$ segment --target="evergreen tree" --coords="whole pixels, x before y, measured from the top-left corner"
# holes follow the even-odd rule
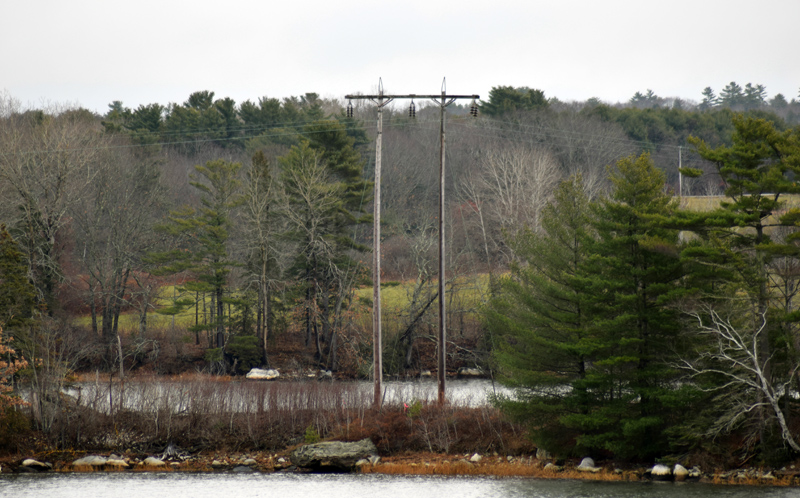
[[[526,87],[515,88],[510,86],[502,86],[498,87],[494,87],[490,90],[488,102],[481,103],[481,111],[488,116],[499,116],[506,113],[514,111],[525,111],[537,109],[545,109],[549,106],[543,91]]]
[[[672,198],[665,192],[665,178],[646,153],[638,158],[631,157],[620,160],[609,172],[613,188],[612,196],[595,204],[594,226],[597,233],[597,240],[589,249],[591,255],[587,264],[586,289],[590,298],[588,312],[592,317],[591,335],[599,348],[585,379],[575,385],[592,393],[593,408],[587,414],[574,414],[564,418],[564,424],[583,433],[578,439],[581,445],[596,450],[608,450],[620,457],[652,457],[665,451],[668,445],[665,429],[671,424],[667,401],[671,396],[675,374],[668,366],[678,326],[674,311],[665,306],[681,292],[677,283],[682,274],[677,248],[677,232],[660,228],[653,222],[653,217],[673,210]]]
[[[743,101],[746,109],[756,109],[766,104],[766,99],[767,95],[765,86],[760,84],[754,85],[747,83],[744,90]]]
[[[284,209],[288,230],[285,238],[297,245],[296,256],[289,272],[302,282],[303,302],[303,319],[306,335],[306,344],[314,346],[316,357],[329,369],[337,368],[336,344],[343,312],[360,265],[351,256],[351,251],[364,249],[354,239],[353,225],[369,219],[360,211],[368,184],[361,177],[360,168],[362,164],[342,126],[334,122],[316,122],[309,126],[316,133],[305,132],[315,138],[315,145],[305,139],[279,160],[281,168],[280,180],[283,186],[286,205]]]
[[[674,404],[684,402],[672,389],[677,375],[669,366],[679,328],[674,311],[666,305],[681,294],[679,280],[683,274],[677,246],[677,231],[659,228],[654,219],[675,208],[665,190],[664,176],[646,154],[638,158],[629,157],[618,162],[609,174],[614,188],[611,197],[593,203],[589,212],[579,207],[587,203],[574,183],[565,183],[557,192],[554,203],[543,212],[543,234],[525,233],[516,246],[527,265],[514,267],[511,278],[505,280],[486,317],[491,331],[502,334],[497,359],[505,380],[519,388],[515,399],[501,401],[501,405],[521,419],[529,418],[537,443],[556,452],[609,452],[621,458],[648,458],[665,452],[669,444],[667,429],[681,418]]]
[[[201,206],[199,210],[186,206],[169,214],[168,221],[157,228],[173,235],[180,241],[180,248],[174,251],[152,255],[153,261],[161,265],[160,273],[176,273],[190,270],[198,280],[184,284],[183,290],[195,293],[212,292],[214,307],[214,318],[212,326],[216,333],[215,344],[218,349],[225,345],[225,305],[228,273],[238,264],[230,255],[230,241],[234,210],[240,206],[244,200],[241,191],[241,182],[238,176],[242,163],[233,163],[218,159],[194,166],[198,175],[192,175],[191,185],[201,192]],[[165,311],[169,313],[177,313],[193,301],[180,300]]]
[[[592,318],[586,311],[587,296],[582,281],[589,240],[589,202],[580,177],[573,177],[561,184],[555,191],[553,201],[542,210],[542,232],[529,229],[518,231],[511,243],[516,257],[509,276],[501,278],[486,311],[487,328],[497,344],[494,354],[500,381],[516,389],[514,398],[497,398],[500,406],[517,420],[528,425],[533,440],[539,447],[562,454],[570,451],[579,432],[566,427],[562,418],[573,413],[584,414],[589,410],[586,389],[582,386],[575,389],[576,384],[586,379],[587,365],[594,357],[596,348],[589,330]]]
[[[720,94],[720,98],[719,100],[722,105],[733,108],[741,106],[745,103],[744,94],[741,86],[733,81],[724,87]]]
[[[718,105],[719,100],[711,87],[707,87],[702,91],[703,99],[699,106],[700,110],[708,110]]]
[[[778,131],[772,122],[735,115],[732,145],[711,148],[703,140],[691,139],[701,156],[714,164],[719,175],[726,184],[725,195],[729,198],[716,212],[698,213],[684,221],[684,226],[699,234],[705,243],[692,245],[684,251],[684,256],[698,266],[714,267],[716,271],[704,273],[706,289],[713,287],[714,291],[704,295],[712,308],[729,308],[727,301],[734,297],[746,301],[752,320],[764,320],[764,333],[758,334],[757,359],[765,368],[766,382],[778,382],[792,371],[797,360],[796,341],[800,315],[794,304],[794,290],[800,283],[793,268],[800,262],[800,249],[796,227],[800,212],[796,209],[786,210],[785,202],[786,194],[800,194],[796,179],[800,171],[800,134],[795,130]],[[755,439],[763,443],[772,423],[759,400],[752,400],[757,409],[749,411]],[[695,276],[698,287],[704,283],[700,276]]]

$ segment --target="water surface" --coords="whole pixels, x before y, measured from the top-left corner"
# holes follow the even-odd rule
[[[0,496],[19,498],[37,497],[58,498],[117,498],[121,497],[164,498],[188,497],[199,498],[357,498],[361,497],[398,498],[450,497],[461,498],[635,498],[694,498],[717,497],[742,498],[771,498],[800,496],[800,490],[795,488],[726,486],[694,483],[632,483],[516,478],[405,476],[393,476],[369,474],[317,475],[279,474],[189,473],[119,473],[15,475],[3,475],[0,479]]]

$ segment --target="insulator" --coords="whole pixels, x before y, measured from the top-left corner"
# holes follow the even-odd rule
[[[353,106],[351,101],[348,101],[348,104],[346,108],[346,117],[349,118],[353,118],[354,112]]]
[[[415,118],[416,116],[416,109],[414,103],[412,99],[408,112],[408,116],[411,118]]]
[[[473,99],[471,104],[469,113],[471,117],[477,117],[478,115],[478,106],[475,100]]]

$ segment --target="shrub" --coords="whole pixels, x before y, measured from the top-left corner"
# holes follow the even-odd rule
[[[246,373],[252,368],[257,367],[261,364],[262,354],[258,338],[251,335],[237,336],[231,339],[228,344],[227,349],[230,355],[235,359],[238,373]]]
[[[321,438],[318,432],[313,425],[309,425],[306,429],[304,435],[304,440],[306,444],[311,444],[319,442]]]

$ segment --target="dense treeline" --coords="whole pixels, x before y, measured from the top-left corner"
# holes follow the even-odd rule
[[[701,436],[741,428],[754,448],[792,446],[795,332],[793,212],[784,205],[785,194],[795,193],[798,102],[752,97],[759,86],[748,85],[739,98],[734,86],[698,105],[638,92],[628,104],[564,103],[528,88],[494,87],[476,120],[456,105],[448,115],[447,235],[448,317],[451,366],[479,366],[520,387],[520,396],[505,406],[531,423],[536,443],[557,452],[592,451],[639,459],[700,444]],[[50,396],[77,367],[124,373],[143,366],[165,373],[191,367],[233,373],[291,358],[293,365],[366,376],[371,359],[370,302],[356,291],[368,283],[372,186],[374,108],[364,103],[347,119],[341,104],[310,93],[296,98],[235,102],[203,90],[180,104],[149,104],[132,110],[115,101],[103,117],[73,108],[23,109],[6,96],[0,104],[0,217],[2,224],[2,323],[20,361],[31,360],[21,372],[34,383],[40,429],[52,428],[62,401]],[[386,109],[382,186],[383,268],[390,286],[401,282],[407,295],[384,326],[387,374],[414,373],[432,366],[435,327],[439,109],[420,104],[416,120],[400,109]],[[683,195],[727,195],[731,200],[712,213],[683,212],[671,198],[680,188]],[[721,346],[724,331],[758,339],[757,373],[738,374],[753,342],[731,352]],[[192,319],[162,331],[151,325],[153,313]],[[135,316],[136,328],[127,331],[121,322]]]
[[[798,209],[787,203],[787,196],[799,193],[795,179],[800,167],[800,129],[780,131],[768,120],[740,117],[733,118],[732,144],[712,147],[697,137],[690,140],[701,156],[713,164],[725,187],[726,200],[709,213],[685,210],[665,190],[665,177],[647,153],[622,159],[609,169],[610,194],[592,198],[579,174],[562,183],[542,213],[541,228],[526,228],[512,239],[518,260],[512,263],[510,275],[499,280],[487,314],[487,326],[497,344],[495,357],[500,375],[519,389],[517,397],[499,400],[513,416],[530,424],[536,443],[557,453],[592,453],[639,459],[712,447],[716,438],[733,430],[743,440],[740,451],[758,450],[766,461],[777,461],[800,448],[797,442],[797,322]],[[686,169],[685,174],[695,175],[701,172]]]

